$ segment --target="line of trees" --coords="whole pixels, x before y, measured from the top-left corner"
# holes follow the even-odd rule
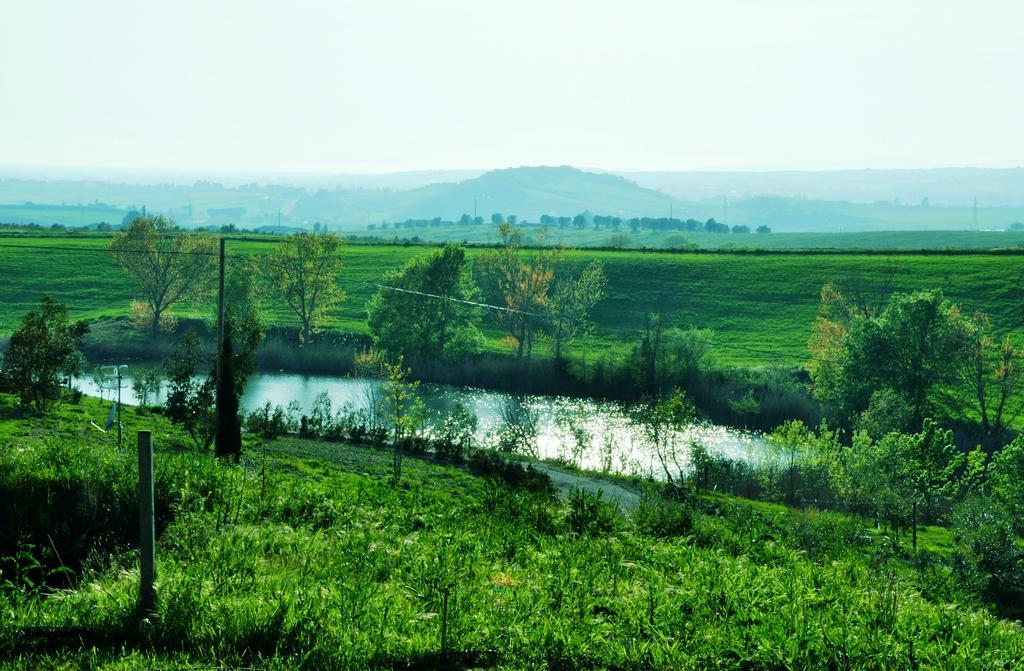
[[[702,221],[691,218],[683,219],[672,217],[638,217],[626,218],[608,215],[595,215],[585,211],[572,216],[541,215],[536,225],[550,229],[569,229],[603,231],[620,231],[627,227],[634,233],[644,230],[656,232],[676,231],[743,234],[751,233],[751,227],[746,225],[727,225],[712,218]],[[493,225],[498,226],[503,223],[524,226],[531,225],[526,221],[519,222],[517,215],[505,215],[496,211],[487,219],[465,213],[456,221],[446,220],[440,217],[429,219],[410,219],[394,222],[368,225],[369,230],[385,229],[392,227],[397,230],[403,228],[413,229],[418,228],[452,226],[480,226],[488,221]],[[754,229],[756,233],[765,234],[772,232],[768,225],[761,225]]]
[[[878,437],[890,431],[920,431],[926,417],[953,413],[960,418],[976,418],[986,445],[1003,443],[1011,426],[1024,408],[1022,351],[1008,336],[998,337],[988,316],[980,311],[967,315],[938,289],[890,294],[883,284],[882,297],[871,298],[854,288],[846,294],[831,283],[822,288],[820,307],[809,342],[811,358],[808,364],[814,393],[830,411],[833,420],[843,427],[863,429]]]

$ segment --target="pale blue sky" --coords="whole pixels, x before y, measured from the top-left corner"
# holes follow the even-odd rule
[[[281,1],[3,0],[0,27],[0,165],[55,165],[230,170],[367,172],[443,168],[487,168],[531,164],[564,164],[611,169],[811,169],[853,167],[1014,166],[1024,164],[1024,2],[1017,0],[942,1],[718,0],[713,1],[585,0]]]

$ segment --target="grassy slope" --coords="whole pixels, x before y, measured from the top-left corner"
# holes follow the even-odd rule
[[[806,353],[806,342],[824,281],[844,282],[857,275],[870,286],[881,281],[889,264],[896,268],[896,289],[941,288],[969,310],[984,309],[990,313],[998,330],[1024,336],[1024,265],[1019,257],[983,255],[814,255],[717,255],[595,251],[568,252],[568,260],[579,265],[595,258],[603,262],[609,278],[608,296],[596,309],[597,333],[587,345],[590,351],[607,351],[626,346],[625,339],[635,338],[645,311],[654,311],[664,295],[671,325],[710,328],[716,332],[715,355],[724,362],[755,364],[777,361],[796,364]],[[78,318],[127,314],[133,288],[127,276],[103,253],[0,247],[0,333],[11,332],[20,317],[46,292],[67,303]],[[365,300],[376,290],[364,282],[376,282],[382,273],[427,250],[421,247],[349,245],[341,283],[350,296],[331,321],[333,327],[365,333]],[[102,250],[104,238],[0,238],[1,245],[40,245]],[[247,255],[268,251],[273,242],[234,241],[229,243],[230,254]],[[270,308],[271,319],[279,323],[295,323],[285,309]],[[203,305],[183,309],[182,313],[212,315],[213,300]],[[750,349],[777,351],[788,358],[776,359]],[[499,334],[491,328],[491,348],[499,348]]]
[[[718,499],[711,514],[699,516],[685,535],[651,533],[656,526],[606,511],[606,527],[574,533],[570,507],[498,487],[460,469],[410,457],[405,464],[405,487],[388,486],[388,454],[350,445],[283,439],[268,446],[266,482],[260,451],[249,451],[241,469],[197,457],[189,472],[166,473],[178,498],[176,517],[159,539],[159,618],[140,628],[132,623],[137,575],[131,552],[116,552],[52,595],[0,588],[0,668],[206,668],[217,665],[269,668],[451,667],[463,662],[479,667],[542,668],[748,669],[752,668],[953,669],[1009,668],[1024,655],[1024,630],[971,607],[950,605],[926,588],[928,572],[916,573],[904,558],[887,556],[878,542],[835,552],[835,537],[864,538],[844,517],[824,514],[810,515],[734,499]],[[90,470],[98,463],[132,461],[130,448],[119,454],[108,436],[80,429],[81,418],[103,412],[94,400],[62,408],[57,418],[27,421],[13,417],[9,397],[0,396],[0,457],[6,469],[44,454],[55,482],[74,483],[83,473],[101,487],[113,469]],[[176,431],[159,417],[129,418],[131,424],[157,429],[157,469],[169,463]],[[188,495],[199,472],[211,472],[221,488],[210,498]],[[47,634],[16,638],[12,631],[29,626],[74,633],[69,639]],[[441,652],[440,632],[445,594],[449,597],[446,650]]]

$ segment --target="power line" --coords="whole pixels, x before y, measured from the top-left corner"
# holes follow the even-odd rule
[[[444,300],[461,304],[531,317],[538,318],[544,318],[542,314],[525,311],[512,308],[458,298],[439,294],[435,294],[403,288],[386,285],[364,280],[357,280],[349,278],[343,280],[377,287],[381,289],[407,294]]]
[[[353,282],[395,292],[422,297],[448,301],[465,305],[538,319],[546,319],[543,314],[443,295],[392,286],[370,281],[350,278],[342,278],[343,282]],[[823,363],[837,363],[833,360],[801,356],[773,350],[768,350],[701,338],[693,338],[698,342],[711,346],[742,351],[769,357],[797,362],[812,361]],[[0,243],[0,248],[71,251],[109,254],[111,250],[94,248],[74,247],[64,247],[44,245],[11,245]],[[157,253],[202,256],[218,256],[219,252],[196,252],[167,250]],[[613,329],[620,334],[626,333],[641,334],[646,332],[640,329]],[[227,258],[237,259],[252,258],[253,255],[228,255]],[[123,250],[129,253],[150,254],[150,250]]]

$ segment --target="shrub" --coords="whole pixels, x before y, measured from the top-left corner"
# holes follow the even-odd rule
[[[603,491],[599,490],[594,494],[582,489],[574,489],[570,494],[567,501],[568,507],[566,522],[570,530],[580,535],[603,535],[614,531],[619,527],[621,520],[621,515],[617,505],[603,500]]]
[[[694,524],[694,511],[692,507],[685,503],[667,500],[661,496],[645,496],[632,514],[633,521],[639,531],[647,535],[658,537],[664,537],[683,536],[692,531]]]
[[[270,439],[283,435],[288,432],[287,422],[284,410],[279,406],[274,406],[268,401],[264,405],[250,413],[246,418],[246,429],[265,438]]]
[[[965,561],[975,564],[989,578],[984,596],[996,602],[1024,601],[1024,553],[1018,545],[1011,520],[1005,509],[989,499],[972,497],[957,505],[952,516],[952,530],[957,543],[959,553]]]
[[[490,450],[480,450],[473,453],[469,460],[470,470],[477,474],[497,479],[510,487],[544,494],[549,497],[554,497],[554,488],[548,475],[536,469],[531,465],[524,466],[518,462],[505,459],[499,454]]]

